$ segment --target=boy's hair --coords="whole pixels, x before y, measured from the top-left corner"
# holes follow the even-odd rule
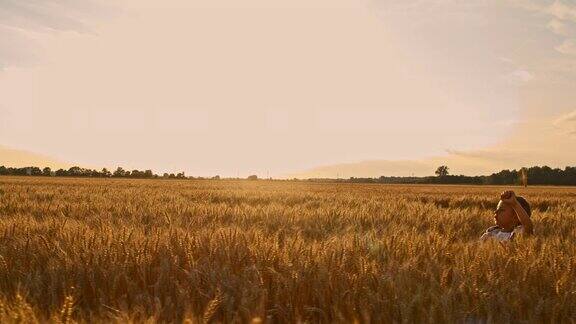
[[[521,196],[517,196],[516,198],[519,203],[523,208],[525,210],[529,217],[531,216],[531,209],[530,205],[527,201],[526,199]]]

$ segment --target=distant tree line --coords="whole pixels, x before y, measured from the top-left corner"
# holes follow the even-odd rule
[[[450,175],[448,166],[441,166],[436,171],[436,176],[414,177],[382,176],[378,178],[362,178],[352,177],[348,179],[308,179],[308,181],[319,182],[373,183],[400,184],[465,184],[488,185],[521,185],[524,174],[529,185],[555,185],[576,186],[576,167],[567,167],[563,169],[537,166],[518,170],[505,170],[485,176]],[[27,176],[38,176],[112,178],[159,179],[221,179],[218,175],[211,177],[187,177],[184,172],[176,173],[164,173],[160,175],[154,173],[150,170],[124,170],[121,166],[112,172],[104,168],[100,171],[76,166],[66,169],[51,170],[48,166],[42,169],[38,167],[30,167],[16,168],[0,166],[0,175]],[[258,180],[257,175],[251,175],[246,179],[253,180]]]
[[[210,177],[200,177],[186,176],[185,172],[175,173],[164,173],[161,175],[156,174],[151,170],[146,170],[142,171],[137,169],[131,171],[125,170],[121,167],[112,172],[105,168],[99,171],[97,170],[74,166],[68,169],[63,169],[53,170],[49,167],[40,168],[35,166],[29,167],[14,168],[12,167],[0,166],[0,176],[4,175],[19,176],[72,177],[107,178],[123,178],[146,179],[166,179],[215,180],[219,180],[222,178],[218,175]],[[245,179],[252,180],[258,180],[258,175],[250,175]],[[231,178],[234,179],[241,179],[239,178]]]
[[[146,170],[142,171],[138,170],[124,170],[121,166],[112,172],[104,168],[100,171],[91,169],[83,168],[76,166],[66,169],[53,170],[48,167],[41,169],[38,167],[30,167],[16,168],[0,166],[0,175],[27,176],[45,176],[68,177],[80,177],[103,178],[125,178],[148,179],[156,178],[175,179],[205,179],[201,177],[186,177],[185,173],[181,172],[176,174],[172,173],[165,173],[161,176],[153,173],[152,170]],[[220,179],[219,175],[211,178],[212,179]]]
[[[448,175],[448,167],[440,168],[436,171],[437,176],[419,177],[392,177],[382,176],[378,178],[352,178],[345,180],[346,182],[361,183],[378,183],[401,184],[467,184],[490,185],[522,185],[522,169],[518,170],[505,170],[485,176]],[[576,167],[565,167],[564,169],[554,168],[554,169],[547,166],[537,166],[524,169],[528,185],[559,185],[572,186],[576,185]]]

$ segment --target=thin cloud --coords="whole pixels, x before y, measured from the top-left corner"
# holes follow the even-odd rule
[[[66,32],[95,33],[94,26],[97,21],[112,14],[112,9],[92,0],[77,1],[69,0],[52,1],[48,0],[30,0],[26,1],[14,0],[1,0],[0,5],[0,69],[10,66],[26,66],[34,64],[38,59],[35,54],[40,51],[35,42],[28,33]]]
[[[506,64],[513,65],[515,64],[514,60],[511,59],[507,57],[496,57],[499,61]]]
[[[29,0],[25,1],[11,0],[3,0],[0,4],[0,25],[27,30],[42,30],[65,31],[90,32],[93,21],[110,14],[111,10],[104,6],[92,0],[77,1],[65,0],[58,1],[42,0]]]
[[[538,13],[551,16],[557,19],[561,20],[576,21],[576,6],[569,4],[559,0],[555,0],[550,4],[544,4],[539,0],[512,0],[511,2],[513,6]]]
[[[455,156],[470,158],[479,159],[485,159],[487,158],[489,154],[487,152],[483,151],[473,151],[475,152],[467,151],[463,151],[457,150],[447,149],[444,151],[449,154]]]
[[[23,32],[0,25],[0,70],[8,66],[29,66],[39,59],[37,55],[40,51],[36,44],[30,40],[28,38]]]
[[[568,122],[575,122],[576,120],[576,110],[562,116],[555,121],[555,124],[560,124]]]
[[[569,34],[569,29],[567,25],[561,21],[556,19],[553,19],[548,23],[547,28],[555,34],[565,36]]]
[[[566,20],[576,21],[576,6],[569,5],[561,1],[554,1],[553,4],[546,8],[546,12],[550,14],[559,19]]]
[[[10,148],[0,145],[0,164],[9,167],[21,167],[36,166],[43,167],[47,166],[53,168],[69,168],[71,165],[53,158],[40,154],[35,153],[24,150]]]
[[[562,44],[555,47],[556,50],[561,53],[569,55],[576,55],[576,40],[574,39],[566,39]]]
[[[453,157],[458,157],[470,159],[476,159],[495,162],[505,162],[517,160],[521,156],[526,153],[515,150],[510,149],[504,150],[478,150],[464,151],[447,149],[446,153]]]
[[[553,125],[560,133],[561,134],[571,136],[576,136],[576,110],[573,111],[564,115],[560,117],[554,121]]]
[[[546,7],[540,4],[536,3],[531,0],[510,0],[510,3],[515,7],[531,11],[540,11],[540,12],[544,11]]]
[[[552,20],[546,25],[547,29],[557,35],[568,36],[573,34],[574,27],[574,23],[576,23],[576,5],[570,4],[557,0],[548,5],[544,5],[538,4],[534,1],[516,0],[511,2],[517,7],[543,15],[551,16]],[[563,54],[570,55],[576,55],[576,40],[568,38],[561,44],[554,47],[555,50]]]
[[[524,83],[528,82],[534,79],[534,75],[528,71],[523,69],[518,69],[506,75],[505,78],[509,84],[520,85]]]

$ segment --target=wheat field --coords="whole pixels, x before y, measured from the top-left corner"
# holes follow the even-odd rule
[[[392,323],[576,322],[576,188],[513,188],[532,204],[536,236],[506,244],[478,242],[479,235],[490,225],[501,187],[340,184],[276,181],[185,181],[0,177],[0,323],[27,322],[241,322],[359,322]]]

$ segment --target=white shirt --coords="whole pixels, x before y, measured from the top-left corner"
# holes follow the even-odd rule
[[[518,234],[523,232],[523,228],[521,225],[514,228],[515,229],[511,232],[506,232],[501,228],[497,226],[494,226],[487,229],[485,233],[481,236],[480,240],[485,241],[489,239],[494,239],[500,242],[509,241],[513,239]]]

